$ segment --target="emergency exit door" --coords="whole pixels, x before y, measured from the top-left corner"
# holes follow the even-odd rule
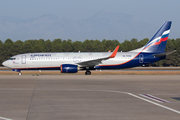
[[[26,55],[22,55],[21,58],[21,62],[22,64],[26,64]]]
[[[143,63],[144,62],[144,58],[143,54],[140,54],[139,57],[139,63]]]

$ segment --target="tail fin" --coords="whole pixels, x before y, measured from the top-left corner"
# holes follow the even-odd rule
[[[166,45],[170,30],[171,24],[173,22],[169,21],[166,21],[156,33],[151,39],[143,48],[142,52],[158,53],[164,53]]]

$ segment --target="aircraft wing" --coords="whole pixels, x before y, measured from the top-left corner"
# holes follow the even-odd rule
[[[106,59],[114,58],[116,55],[118,51],[119,47],[120,46],[117,46],[111,55],[103,58],[95,59],[87,61],[76,63],[77,64],[83,67],[92,67],[102,63],[103,60],[108,60]]]

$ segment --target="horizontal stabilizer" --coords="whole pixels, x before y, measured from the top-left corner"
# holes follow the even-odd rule
[[[158,54],[154,54],[155,57],[164,57],[165,56],[173,53],[177,51],[175,50],[173,51],[167,52]]]

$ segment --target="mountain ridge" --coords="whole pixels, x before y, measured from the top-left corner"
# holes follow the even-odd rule
[[[64,40],[70,39],[74,41],[76,40],[83,41],[87,39],[99,40],[108,39],[116,39],[122,42],[126,39],[131,40],[129,39],[135,38],[139,39],[138,40],[149,37],[149,35],[153,35],[153,29],[152,25],[149,24],[144,22],[139,21],[135,16],[122,13],[117,13],[106,11],[101,11],[88,18],[76,21],[65,18],[60,19],[60,18],[55,15],[51,14],[42,15],[42,16],[36,18],[28,19],[23,19],[12,17],[1,17],[0,15],[0,40],[4,41],[8,38],[12,39],[13,41],[20,40],[24,41],[30,39],[43,39],[47,40],[48,39],[53,40],[57,38],[59,38]]]

